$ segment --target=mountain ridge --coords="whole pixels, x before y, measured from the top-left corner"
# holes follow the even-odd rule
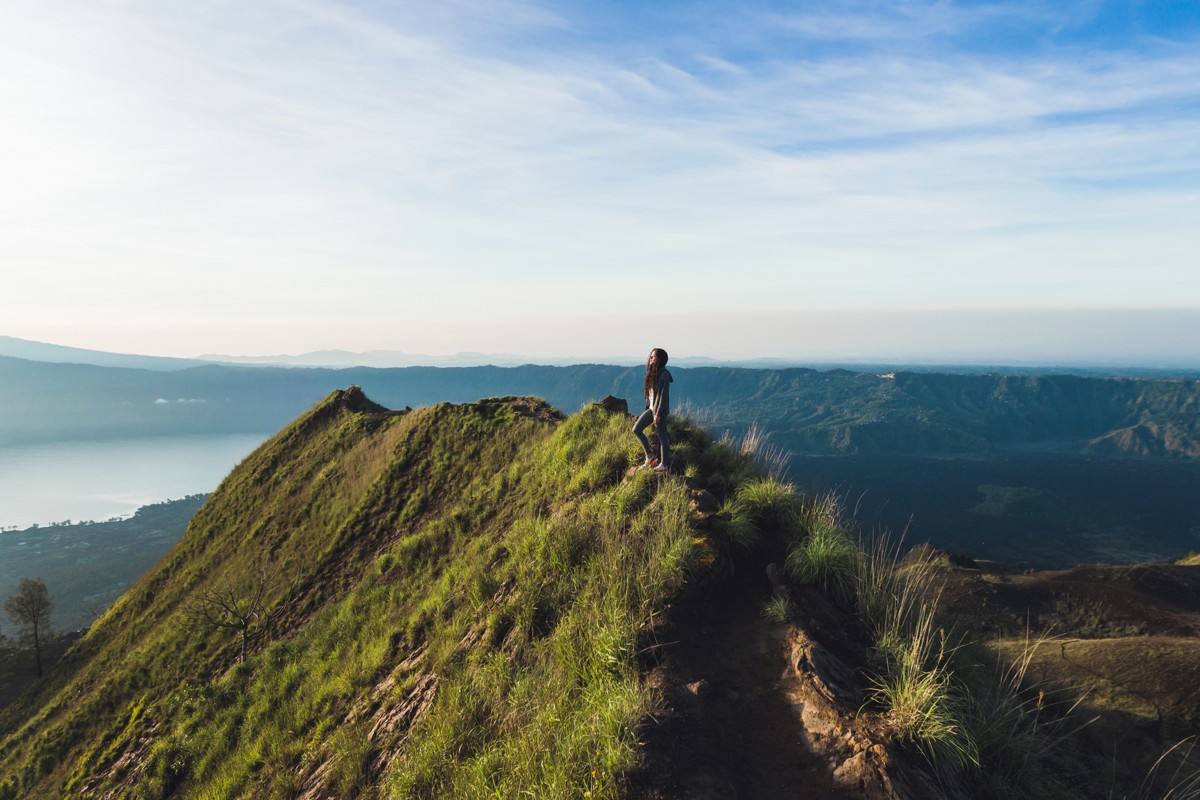
[[[1200,460],[1200,381],[1061,376],[959,375],[904,372],[882,374],[802,368],[766,370],[720,367],[677,368],[678,396],[699,421],[740,434],[758,421],[778,447],[800,454],[907,453],[970,454],[1022,450]],[[0,423],[0,445],[96,437],[113,438],[180,433],[256,432],[276,429],[338,385],[357,384],[391,407],[416,407],[444,400],[464,403],[481,396],[534,394],[570,411],[599,396],[639,397],[642,368],[601,365],[496,367],[432,367],[280,370],[272,368],[207,365],[169,372],[34,362],[0,356],[0,399],[7,411]]]
[[[376,349],[360,352],[337,349],[326,349],[294,354],[255,356],[223,354],[204,354],[191,358],[121,354],[53,344],[0,335],[0,355],[49,362],[137,366],[135,359],[143,359],[145,368],[172,368],[175,364],[194,365],[208,363],[251,366],[349,368],[357,367],[394,368],[410,366],[570,366],[589,364],[625,366],[641,365],[643,357],[629,355],[537,357],[508,353],[459,352],[451,355],[436,356],[396,350]],[[887,373],[896,371],[954,374],[1044,375],[1051,374],[1068,374],[1086,377],[1122,377],[1160,379],[1200,379],[1200,370],[1187,366],[1160,366],[1123,363],[983,362],[859,358],[855,359],[813,359],[797,356],[714,357],[702,355],[675,357],[675,365],[693,367],[705,366],[764,369],[810,368],[824,370],[846,369],[855,372]]]
[[[180,542],[102,616],[45,679],[0,713],[0,798],[324,797],[594,797],[657,800],[741,795],[777,800],[817,786],[827,797],[920,798],[977,796],[971,782],[992,786],[985,797],[1009,797],[1003,770],[1032,756],[1041,770],[1020,777],[1024,787],[1083,757],[1056,748],[1002,753],[981,739],[945,765],[901,736],[901,720],[868,681],[891,670],[871,632],[867,606],[849,607],[835,584],[796,579],[795,553],[830,535],[849,543],[828,501],[803,498],[755,465],[750,447],[713,439],[685,419],[672,420],[676,475],[663,478],[640,468],[627,417],[590,407],[568,417],[536,397],[516,396],[391,411],[355,387],[329,393],[236,467],[198,511]],[[262,597],[253,623],[233,633],[210,625],[215,597]],[[925,597],[934,584],[909,582],[936,561],[920,553],[888,570],[903,597]],[[745,651],[743,660],[705,659],[717,624],[727,651]],[[982,597],[1006,576],[978,579],[974,565],[965,591]],[[767,735],[729,738],[731,723]],[[1080,797],[1107,796],[1092,780]]]
[[[158,370],[175,370],[204,364],[203,359],[197,359],[117,353],[59,345],[0,335],[0,356],[52,363],[90,364],[96,366],[125,367]]]
[[[172,725],[211,725],[209,699],[250,682],[250,696],[297,691],[276,683],[273,669],[250,674],[233,666],[237,644],[190,621],[185,609],[209,586],[252,579],[257,565],[267,558],[289,576],[268,591],[271,635],[253,648],[258,661],[292,660],[295,651],[327,671],[338,666],[310,648],[341,640],[337,620],[350,613],[359,632],[346,665],[370,662],[371,686],[384,686],[393,669],[400,684],[368,718],[379,725],[375,744],[387,750],[406,729],[393,714],[405,715],[405,703],[433,690],[427,660],[453,672],[465,628],[439,633],[443,610],[485,600],[500,588],[493,585],[471,601],[434,576],[448,566],[447,549],[490,552],[521,505],[494,506],[484,500],[521,479],[516,465],[537,458],[558,414],[541,401],[512,399],[391,412],[371,402],[358,389],[332,393],[276,436],[231,473],[196,516],[181,542],[96,623],[42,690],[0,713],[5,745],[0,748],[0,786],[24,797],[55,797],[77,793],[100,797],[169,793],[183,778],[166,749],[184,746],[178,734],[167,735]],[[339,761],[319,721],[328,717],[356,719],[358,704],[339,695],[338,682],[324,672],[311,677],[316,706],[305,710],[296,746],[318,759],[303,770],[302,784],[339,786],[344,779],[320,766]],[[239,761],[247,786],[280,785],[296,778],[294,756],[282,754],[283,770],[261,774],[253,759]],[[194,751],[187,773],[209,780],[226,768]],[[364,602],[393,619],[396,627],[382,628],[352,609]],[[490,586],[486,564],[470,558],[457,569]],[[413,580],[425,587],[430,568],[433,594],[408,595],[402,587]],[[545,474],[565,492],[574,476]],[[76,734],[99,726],[98,738],[81,742]],[[554,502],[535,486],[529,502]],[[135,674],[122,672],[121,663],[140,664]],[[535,516],[530,536],[545,537]],[[501,469],[497,475],[479,468],[481,462]],[[259,733],[247,727],[242,735],[256,741]],[[553,621],[527,619],[535,628]]]

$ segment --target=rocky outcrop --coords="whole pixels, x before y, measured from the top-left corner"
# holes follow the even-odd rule
[[[784,638],[788,655],[788,673],[783,683],[784,692],[802,720],[805,740],[810,751],[826,761],[836,787],[851,796],[871,800],[965,800],[970,796],[963,788],[947,784],[944,775],[938,780],[912,761],[899,756],[889,742],[886,726],[878,715],[863,709],[865,685],[860,673],[798,626],[787,626],[779,634]]]
[[[624,398],[618,398],[610,394],[595,404],[609,412],[626,415],[629,415],[628,404]]]

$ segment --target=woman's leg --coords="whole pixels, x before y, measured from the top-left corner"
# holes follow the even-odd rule
[[[649,442],[644,434],[645,428],[651,424],[653,420],[653,411],[647,408],[636,420],[632,430],[633,433],[640,443],[648,460],[653,458]]]
[[[660,445],[661,453],[660,463],[665,467],[670,466],[670,458],[669,441],[667,429],[667,420],[665,416],[660,419],[661,424],[655,426]]]

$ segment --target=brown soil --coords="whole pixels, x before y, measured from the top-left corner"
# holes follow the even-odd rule
[[[1035,572],[1022,575],[972,570],[947,570],[947,598],[958,616],[972,618],[979,633],[1015,636],[1029,629],[1035,632],[1049,628],[1055,634],[1088,638],[1153,635],[1186,637],[1200,635],[1200,567],[1162,565],[1105,566],[1085,565],[1068,570]]]
[[[1061,638],[1046,642],[1036,648],[1029,670],[1035,680],[1075,689],[1082,697],[1084,707],[1125,712],[1137,722],[1159,724],[1177,722],[1181,730],[1200,724],[1200,639],[1163,637],[1128,637],[1098,640]],[[1022,645],[1010,642],[997,645],[1002,649],[1014,650]]]
[[[1044,631],[1047,636],[1033,651],[1025,682],[1052,697],[1063,707],[1078,704],[1068,726],[1083,726],[1073,738],[1084,759],[1089,759],[1094,792],[1119,797],[1124,787],[1141,787],[1156,760],[1173,745],[1194,734],[1200,727],[1200,566],[1147,564],[1114,566],[1081,565],[1072,569],[1019,574],[949,569],[943,603],[964,630],[972,630],[1007,660],[1018,660],[1034,640]],[[1181,762],[1183,776],[1200,769],[1200,749],[1175,751],[1158,771],[1169,777]],[[1162,787],[1155,785],[1137,796],[1151,796]]]
[[[1135,787],[1150,782],[1136,797],[1165,796],[1168,784],[1159,785],[1156,781],[1170,779],[1177,769],[1184,778],[1200,772],[1200,750],[1192,746],[1200,723],[1200,641],[1192,637],[1129,637],[1113,639],[1058,638],[1040,644],[1032,657],[1028,675],[1029,682],[1051,695],[1063,695],[1058,703],[1078,703],[1072,726],[1083,725],[1073,740],[1092,766],[1096,793],[1122,797],[1121,787]],[[1004,657],[1019,657],[1026,644],[1009,640],[993,645]],[[1187,745],[1171,753],[1156,772],[1153,764],[1179,741]]]
[[[628,797],[632,800],[703,800],[710,798],[757,800],[851,797],[834,787],[829,765],[807,747],[804,725],[792,698],[797,692],[799,679],[788,663],[788,646],[782,628],[767,624],[760,612],[769,595],[767,581],[763,578],[730,581],[727,586],[676,610],[669,630],[660,633],[659,662],[650,676],[662,699],[642,735],[646,767],[634,778]]]

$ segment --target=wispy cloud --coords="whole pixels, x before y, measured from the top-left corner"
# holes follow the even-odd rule
[[[1095,12],[1091,1],[1054,3],[1034,2],[1000,2],[965,5],[942,0],[934,2],[869,1],[822,4],[796,12],[776,12],[769,15],[774,23],[795,34],[812,40],[885,42],[917,50],[927,50],[930,38],[944,39],[965,36],[986,27],[1007,26],[1020,28],[1028,34],[1039,29],[1048,33],[1065,28]]]
[[[216,335],[190,349],[231,352],[417,346],[409,340],[455,325],[480,331],[567,306],[579,317],[645,307],[648,289],[664,286],[672,305],[710,312],[766,307],[1200,305],[1200,279],[1190,267],[1198,248],[1200,137],[1200,58],[1193,47],[1132,36],[1129,47],[1090,47],[1074,33],[1087,28],[1091,6],[1019,3],[967,7],[949,3],[837,4],[786,17],[768,8],[692,25],[680,17],[627,38],[603,35],[586,6],[467,2],[376,7],[321,0],[256,4],[63,3],[7,3],[0,12],[0,96],[13,122],[0,129],[0,168],[10,179],[0,191],[0,260],[15,265],[0,310],[15,334],[45,330],[58,315],[101,329],[121,317],[137,330],[160,325],[257,337],[253,348]]]

